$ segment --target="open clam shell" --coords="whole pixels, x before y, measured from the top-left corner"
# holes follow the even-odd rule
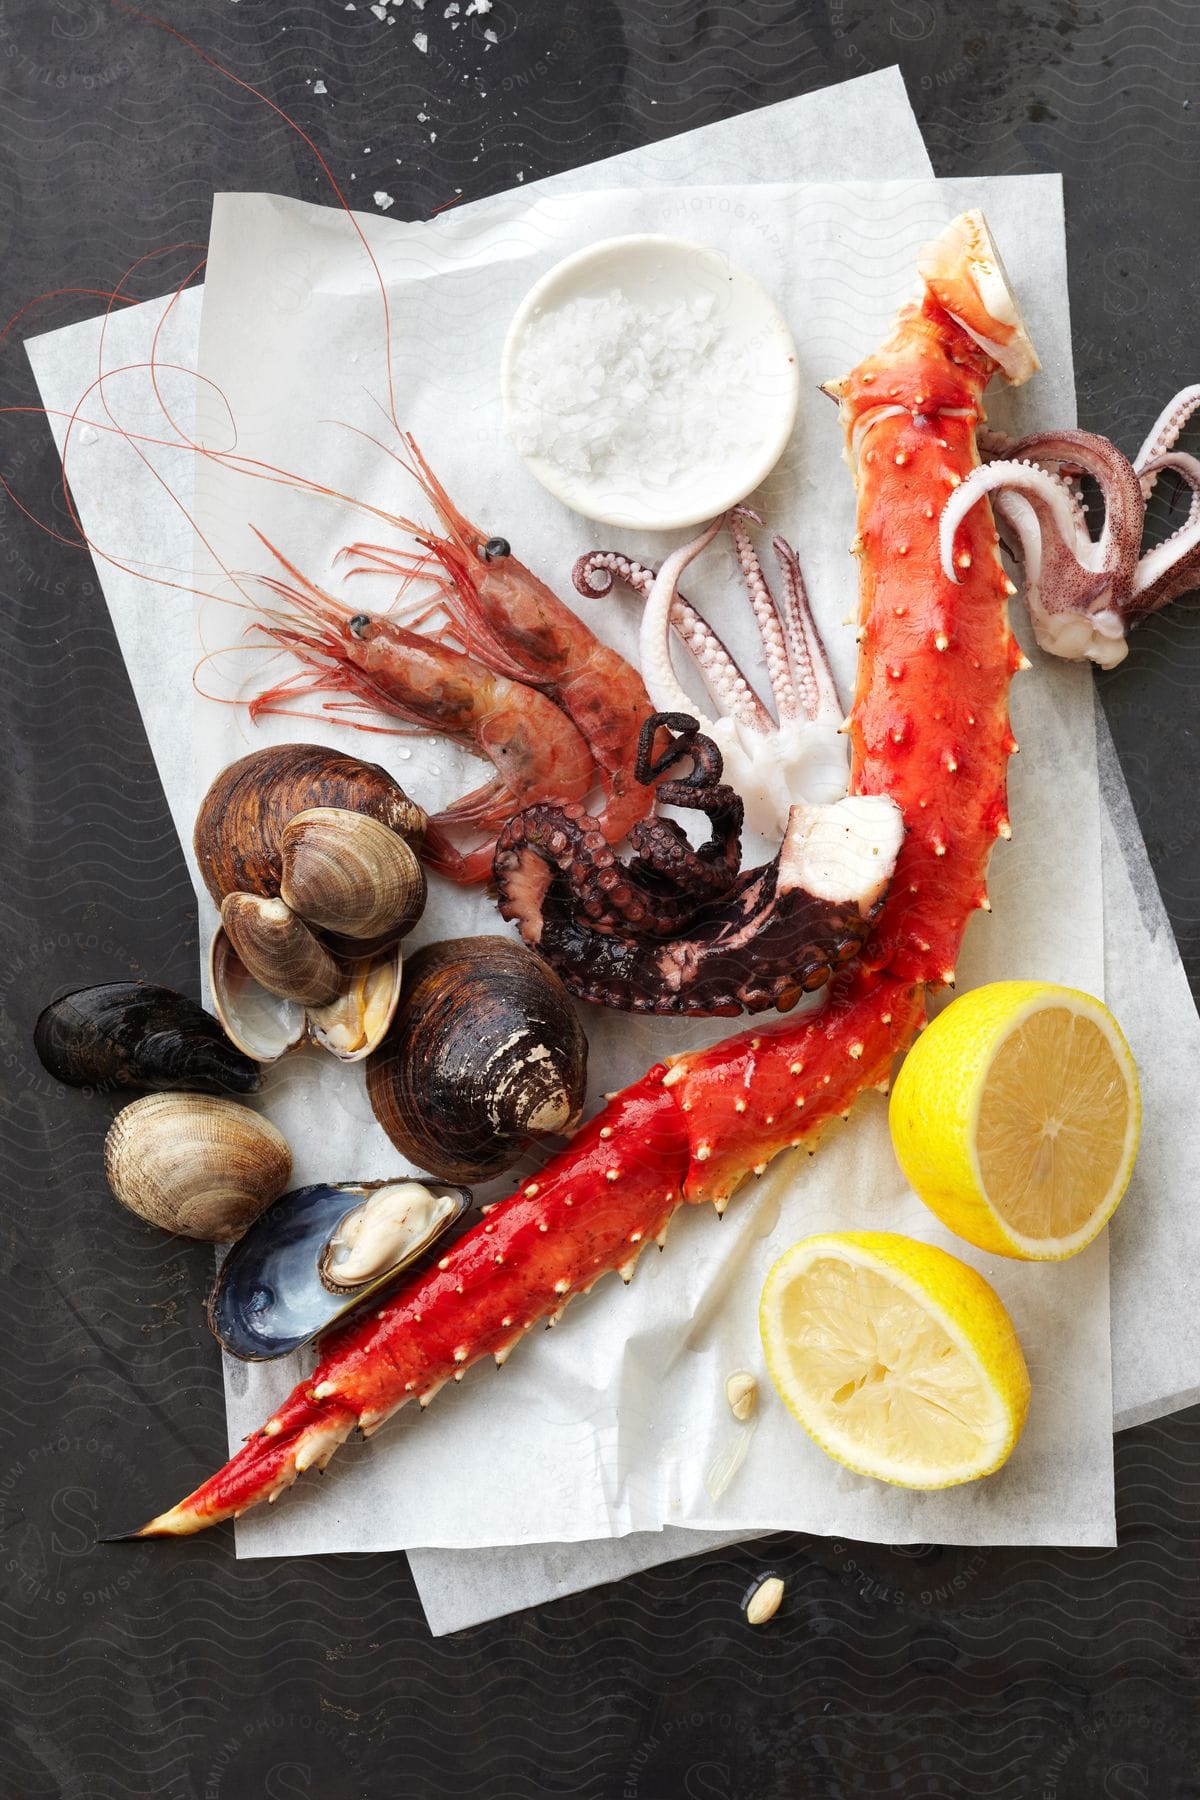
[[[210,1327],[224,1347],[241,1360],[267,1361],[301,1347],[410,1268],[470,1208],[470,1190],[400,1176],[380,1182],[316,1184],[283,1194],[242,1238],[224,1261],[207,1306]]]
[[[308,1005],[275,995],[250,974],[222,925],[215,934],[210,947],[209,972],[214,1009],[231,1042],[255,1063],[271,1064],[308,1037],[342,1061],[355,1062],[365,1058],[384,1040],[399,1003],[404,959],[398,944],[371,956],[338,964],[342,980],[341,992],[326,1005]]]

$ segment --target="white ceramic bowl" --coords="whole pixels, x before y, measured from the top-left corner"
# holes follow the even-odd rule
[[[590,519],[629,528],[674,529],[710,519],[746,497],[774,467],[795,427],[800,375],[794,342],[780,310],[759,283],[714,250],[669,236],[639,235],[605,240],[558,263],[532,287],[513,319],[502,352],[501,383],[506,429],[530,470],[553,496]],[[655,313],[670,318],[681,367],[673,383],[646,386],[638,369],[637,348],[655,340]],[[580,341],[574,365],[546,354],[568,331],[565,308],[579,318],[578,302],[599,303],[615,293],[619,304],[592,312],[597,330]],[[696,321],[682,344],[680,307],[690,304]],[[584,396],[604,368],[613,375],[591,402]],[[595,430],[600,442],[586,446],[580,432]],[[554,391],[548,394],[543,369],[554,372]]]

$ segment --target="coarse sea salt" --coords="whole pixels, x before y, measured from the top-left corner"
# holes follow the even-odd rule
[[[514,359],[510,387],[509,428],[515,447],[524,455],[542,459],[568,474],[652,487],[667,486],[689,471],[716,464],[754,437],[754,422],[745,420],[746,355],[730,338],[714,295],[704,294],[663,302],[635,300],[615,288],[600,295],[580,297],[531,317]]]

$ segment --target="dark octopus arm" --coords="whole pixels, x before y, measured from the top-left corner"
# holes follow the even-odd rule
[[[770,863],[739,875],[740,802],[722,782],[719,751],[681,715],[655,714],[644,726],[638,761],[639,778],[650,781],[684,753],[695,759],[691,777],[658,784],[657,798],[706,812],[714,824],[713,838],[696,852],[676,826],[665,841],[643,826],[643,852],[624,868],[598,846],[592,822],[572,809],[538,806],[513,817],[500,834],[494,868],[501,912],[554,967],[568,988],[581,999],[627,1011],[688,1016],[717,1016],[793,1007],[804,993],[823,987],[834,970],[857,955],[889,877],[902,834],[892,802],[873,796],[822,808],[794,808],[780,851]],[[684,733],[663,757],[651,764],[650,744],[663,725]],[[826,896],[809,893],[803,883],[815,873],[825,883]]]

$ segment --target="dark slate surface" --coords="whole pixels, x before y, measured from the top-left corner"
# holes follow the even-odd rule
[[[42,1000],[67,985],[129,972],[195,989],[196,949],[190,890],[92,569],[6,504],[0,510],[4,839],[0,1032],[6,1087],[0,1232],[6,1293],[0,1435],[0,1790],[6,1799],[439,1800],[475,1794],[493,1800],[840,1800],[853,1795],[1041,1800],[1180,1800],[1200,1793],[1197,1685],[1200,1416],[1194,1412],[1117,1440],[1119,1550],[1069,1553],[876,1548],[795,1538],[689,1563],[439,1642],[429,1640],[402,1556],[235,1563],[227,1533],[185,1543],[97,1550],[96,1527],[130,1522],[189,1487],[224,1451],[217,1358],[199,1309],[209,1252],[156,1237],[115,1209],[98,1170],[109,1102],[60,1095],[31,1058],[29,1027]],[[500,187],[899,60],[939,174],[1065,170],[1081,420],[1134,447],[1163,397],[1197,374],[1200,10],[1191,0],[1079,5],[1041,0],[495,0],[496,47],[408,1],[391,29],[339,0],[164,0],[161,9],[311,130],[360,196],[384,185],[408,216]],[[0,312],[48,288],[107,288],[154,246],[204,238],[214,187],[264,188],[320,198],[308,153],[271,115],[173,41],[100,0],[0,0]],[[1148,626],[1102,690],[1160,881],[1194,974],[1200,973],[1196,709],[1200,624],[1190,603]],[[45,431],[20,415],[3,421],[1,468],[28,504],[71,535]],[[767,1632],[749,1633],[738,1612],[748,1575],[768,1560],[788,1575],[787,1607]],[[0,403],[37,402],[13,338],[0,365]],[[133,291],[149,295],[187,267],[182,250],[141,273]],[[38,329],[95,310],[77,297],[38,310]]]

